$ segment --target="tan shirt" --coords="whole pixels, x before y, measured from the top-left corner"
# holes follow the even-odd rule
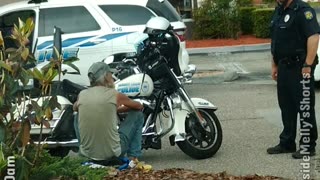
[[[117,111],[116,97],[117,91],[114,89],[108,88],[101,86],[97,86],[85,90],[80,93],[78,102],[79,112],[79,127],[81,144],[80,145],[80,152],[84,155],[90,158],[97,160],[105,160],[110,158],[113,156],[119,156],[121,153],[121,148],[119,134],[117,128]]]

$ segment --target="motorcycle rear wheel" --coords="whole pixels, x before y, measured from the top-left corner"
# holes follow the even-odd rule
[[[198,109],[200,114],[206,122],[206,126],[205,131],[203,129],[194,114],[190,114],[190,115],[186,120],[185,124],[186,134],[186,140],[184,141],[177,142],[178,147],[186,154],[191,157],[195,159],[205,159],[213,156],[219,149],[222,143],[222,130],[221,125],[218,119],[213,110],[205,109]]]

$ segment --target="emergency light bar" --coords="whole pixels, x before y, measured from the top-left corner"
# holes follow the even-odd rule
[[[27,3],[29,4],[36,3],[34,4],[39,4],[43,2],[47,2],[47,0],[31,0]]]

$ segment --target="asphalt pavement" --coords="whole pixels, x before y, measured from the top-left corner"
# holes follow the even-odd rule
[[[191,62],[198,66],[198,77],[194,79],[194,83],[185,87],[192,96],[204,98],[214,103],[219,108],[216,113],[221,122],[223,130],[223,140],[222,147],[214,157],[203,160],[196,160],[192,159],[186,155],[176,146],[170,146],[167,138],[163,138],[163,148],[160,150],[148,150],[144,152],[143,160],[152,165],[154,169],[179,168],[184,168],[202,172],[216,173],[225,171],[230,174],[239,175],[257,174],[262,175],[272,175],[292,179],[302,179],[303,173],[302,160],[296,160],[291,157],[291,154],[273,155],[267,155],[266,149],[277,144],[279,139],[278,136],[282,129],[280,113],[277,102],[276,89],[276,83],[270,78],[270,64],[271,56],[269,50],[257,51],[233,52],[214,52],[192,55],[190,56]],[[311,167],[307,168],[313,178],[320,179],[320,158],[318,155],[311,159]],[[317,100],[320,100],[320,93],[318,89],[316,95]],[[317,101],[316,110],[320,108],[320,102]],[[317,150],[318,154],[320,153],[320,148],[318,145]],[[320,112],[317,110],[317,117],[320,117]]]

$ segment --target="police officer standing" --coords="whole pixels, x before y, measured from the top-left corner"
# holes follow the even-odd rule
[[[292,157],[298,159],[308,156],[314,156],[316,143],[318,136],[314,106],[315,105],[314,79],[313,74],[315,66],[318,62],[317,51],[319,40],[319,35],[320,29],[317,20],[315,12],[309,5],[301,0],[277,0],[278,4],[275,10],[271,23],[271,51],[273,56],[272,65],[272,78],[277,81],[277,87],[278,101],[281,111],[283,126],[283,130],[280,135],[280,143],[274,147],[268,148],[267,151],[269,154],[292,153]],[[297,119],[299,116],[300,128],[299,136],[301,136],[298,149],[295,142],[297,129]]]

